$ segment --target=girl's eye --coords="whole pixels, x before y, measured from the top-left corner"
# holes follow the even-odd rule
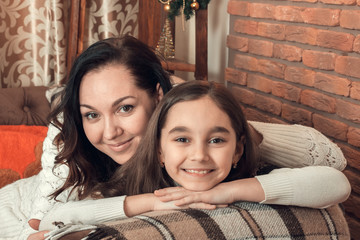
[[[99,115],[97,113],[91,112],[89,113],[87,113],[83,116],[85,116],[85,118],[90,120],[98,118]]]
[[[119,112],[124,112],[125,113],[129,112],[133,110],[134,106],[130,105],[123,105],[125,106],[121,106],[119,109]]]
[[[181,137],[176,139],[177,142],[181,142],[186,143],[190,141],[186,138]]]
[[[219,143],[225,142],[224,141],[224,140],[220,138],[214,138],[210,140],[209,143],[216,143],[214,144]]]

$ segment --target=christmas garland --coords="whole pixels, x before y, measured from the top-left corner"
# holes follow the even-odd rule
[[[193,9],[191,6],[192,2],[193,3],[195,2],[192,0],[185,0],[185,6],[184,10],[181,8],[183,8],[183,0],[172,0],[170,3],[170,8],[168,12],[168,17],[171,21],[172,20],[177,16],[179,15],[184,11],[184,15],[186,20],[188,20],[193,16],[195,11]],[[208,4],[209,4],[210,0],[196,0],[196,1],[199,5],[199,9],[206,9]]]

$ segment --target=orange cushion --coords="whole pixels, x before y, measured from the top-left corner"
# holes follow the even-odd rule
[[[0,169],[11,169],[19,173],[22,178],[25,169],[28,164],[35,161],[35,154],[34,150],[36,145],[40,142],[43,141],[46,136],[48,127],[44,126],[38,126],[16,125],[0,125]]]

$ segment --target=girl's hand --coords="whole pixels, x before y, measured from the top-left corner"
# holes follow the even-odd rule
[[[255,178],[248,178],[246,179],[242,179],[236,180],[229,182],[221,183],[210,189],[206,191],[199,192],[195,192],[187,190],[181,187],[177,187],[167,188],[155,191],[154,193],[162,202],[175,201],[175,206],[180,206],[189,205],[197,203],[202,203],[214,205],[218,207],[223,207],[234,202],[239,201],[245,201],[260,202],[265,199],[265,194],[259,181]]]
[[[41,232],[34,233],[30,235],[29,236],[27,239],[28,240],[45,240],[45,236],[44,235],[50,231],[39,231]]]
[[[180,209],[195,208],[202,209],[206,209],[211,210],[216,208],[218,206],[214,205],[200,202],[198,203],[193,203],[187,204],[177,205],[175,201],[162,201],[157,197],[155,195],[153,211],[162,210]]]
[[[157,190],[153,193],[163,202],[175,201],[175,206],[184,206],[189,205],[189,206],[202,203],[203,204],[209,204],[213,206],[220,207],[224,207],[229,204],[234,202],[234,198],[233,193],[234,189],[230,184],[226,183],[222,183],[209,190],[200,192],[196,192],[187,190],[181,187],[174,187]]]

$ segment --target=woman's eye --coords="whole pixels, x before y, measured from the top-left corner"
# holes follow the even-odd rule
[[[90,120],[98,118],[99,115],[97,113],[89,112],[91,113],[87,113],[83,116],[86,116],[84,117]]]
[[[177,142],[181,142],[186,143],[190,141],[186,138],[180,137],[182,138],[177,138],[176,140]]]
[[[210,140],[209,143],[220,143],[224,142],[224,140],[220,138],[214,138]]]
[[[121,106],[119,110],[119,112],[125,112],[126,113],[132,111],[132,109],[135,107],[131,105],[123,105],[125,106]]]

